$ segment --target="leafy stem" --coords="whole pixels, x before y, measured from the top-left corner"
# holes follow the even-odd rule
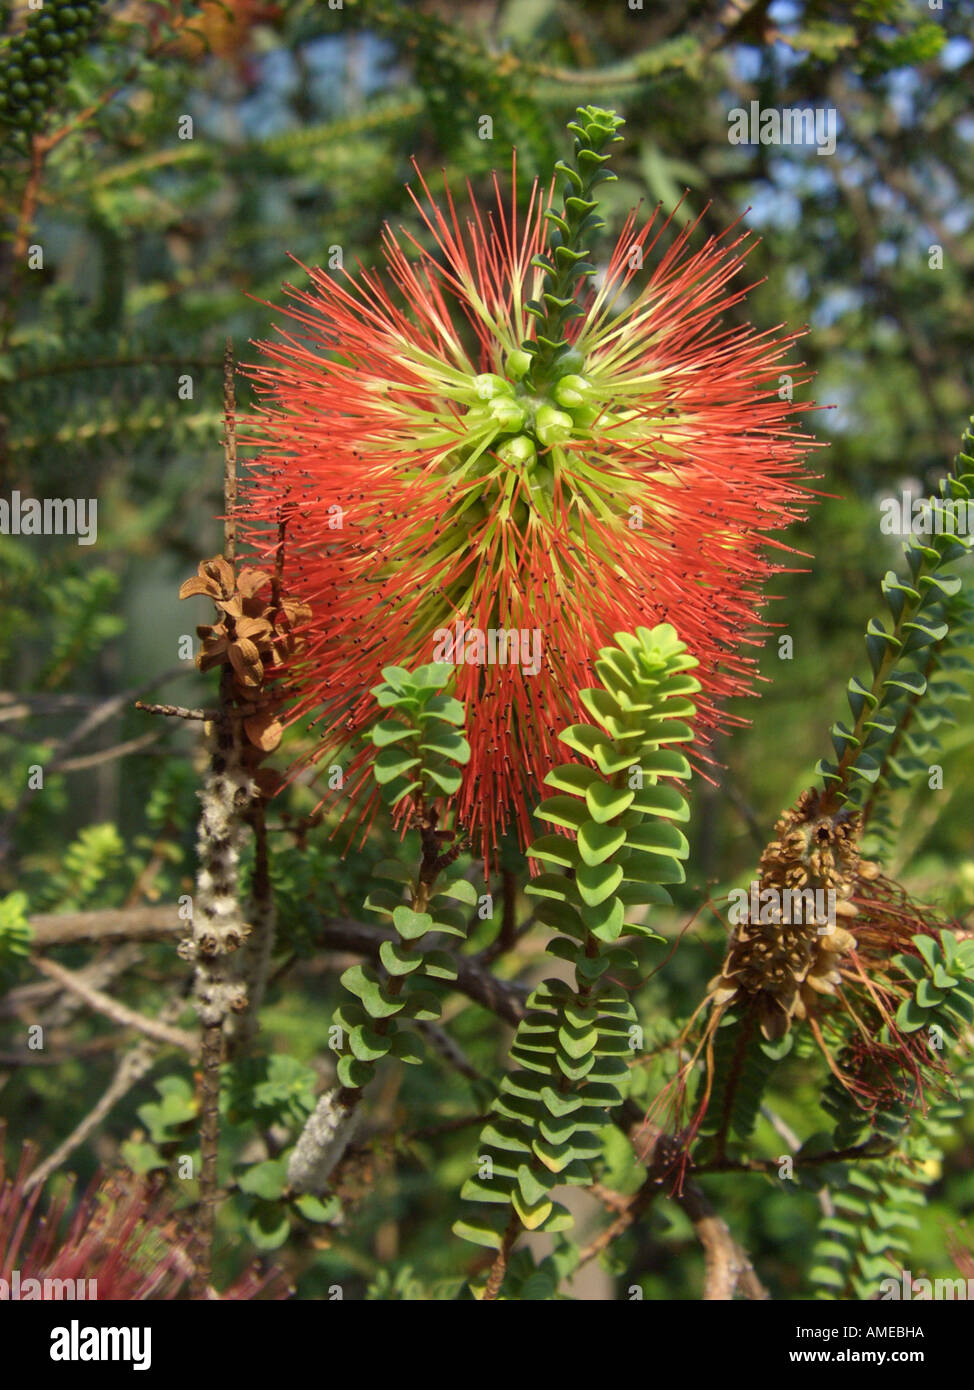
[[[567,128],[575,134],[574,162],[559,161],[554,169],[565,178],[563,211],[546,210],[545,217],[553,225],[548,240],[548,254],[535,256],[532,265],[545,271],[539,300],[529,301],[525,309],[538,320],[535,340],[526,340],[521,347],[533,357],[528,376],[529,387],[541,391],[548,385],[571,349],[567,335],[569,323],[585,313],[577,299],[579,287],[596,271],[588,259],[590,238],[605,227],[594,193],[599,184],[617,177],[605,167],[610,156],[604,150],[623,139],[617,132],[625,121],[614,113],[591,105],[577,109],[577,118]]]

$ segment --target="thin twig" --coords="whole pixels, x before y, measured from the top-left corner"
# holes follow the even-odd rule
[[[247,1009],[246,989],[237,977],[233,956],[245,939],[247,926],[242,917],[237,852],[243,840],[247,811],[256,792],[241,758],[241,726],[230,718],[234,699],[232,670],[228,665],[222,670],[219,693],[219,714],[212,731],[210,763],[202,796],[197,887],[201,921],[194,920],[193,933],[187,944],[195,961],[194,995],[202,1027],[201,1070],[199,1086],[201,1163],[198,1204],[193,1227],[193,1272],[190,1289],[195,1300],[208,1297],[218,1188],[219,1100],[226,1022],[231,1013]],[[224,560],[235,569],[236,446],[232,343],[228,338],[224,362]],[[229,903],[231,911],[217,916],[217,902]]]
[[[40,972],[80,997],[93,1009],[117,1023],[134,1029],[158,1042],[177,1047],[195,1056],[198,1048],[198,1038],[190,1032],[144,1016],[90,985],[78,974],[49,959],[34,957],[34,964]]]
[[[140,700],[135,702],[134,708],[140,711],[158,715],[180,718],[186,720],[208,721],[217,717],[219,711],[199,708],[191,709],[186,707],[168,704],[147,703]]]
[[[483,1301],[495,1301],[498,1297],[505,1277],[512,1248],[521,1231],[521,1224],[516,1212],[512,1211],[509,1221],[502,1238],[502,1242],[490,1270],[483,1294]]]
[[[651,1172],[634,1195],[628,1198],[621,1210],[617,1210],[616,1218],[586,1246],[582,1250],[579,1257],[579,1266],[584,1265],[604,1252],[613,1241],[626,1232],[649,1205],[659,1191],[659,1180]]]
[[[34,717],[46,718],[77,709],[89,709],[99,702],[97,696],[70,694],[40,694],[30,693],[22,694],[3,690],[0,694],[0,723]]]
[[[116,1105],[151,1069],[158,1055],[157,1049],[149,1039],[144,1039],[121,1058],[112,1081],[87,1116],[83,1118],[71,1133],[44,1161],[31,1171],[25,1182],[25,1192],[41,1185],[96,1129]],[[163,1011],[161,1017],[166,1023],[174,1020],[182,1009],[182,1002],[171,1002]]]
[[[38,949],[81,942],[131,941],[167,939],[185,933],[187,923],[179,917],[179,908],[174,904],[162,906],[145,906],[72,913],[40,914],[29,917],[32,947]]]
[[[189,668],[183,663],[157,675],[150,680],[97,703],[72,731],[63,739],[54,742],[51,749],[51,757],[42,769],[49,773],[60,762],[90,734],[141,697],[162,685],[189,673]],[[0,824],[0,863],[6,857],[12,845],[12,831],[28,801],[36,794],[28,785]]]
[[[87,769],[134,754],[158,743],[160,735],[154,731],[95,752],[64,760],[58,759],[47,767],[48,773],[68,773]]]
[[[705,1254],[705,1276],[703,1298],[706,1302],[731,1300],[738,1288],[750,1300],[766,1300],[771,1297],[758,1278],[746,1252],[734,1239],[725,1222],[715,1212],[706,1196],[694,1181],[684,1178],[677,1189],[668,1194],[689,1217]],[[646,1122],[630,1101],[616,1113],[615,1122],[628,1133],[640,1162],[645,1163],[649,1174],[660,1191],[682,1153],[680,1146],[657,1126]]]
[[[33,945],[39,949],[85,941],[131,940],[163,940],[181,935],[187,929],[177,904],[75,913],[41,914],[30,917]],[[496,978],[475,958],[448,953],[457,972],[454,988],[513,1026],[525,1015],[529,986]],[[397,939],[395,933],[372,924],[342,918],[323,920],[317,939],[321,946],[378,959],[382,941]]]
[[[419,1026],[420,1031],[445,1061],[461,1075],[472,1082],[481,1081],[481,1075],[462,1049],[444,1028],[433,1022],[421,1022]]]
[[[217,1189],[217,1166],[219,1147],[219,1097],[223,1047],[223,1029],[221,1023],[204,1025],[202,1036],[200,1099],[200,1139],[201,1161],[199,1188],[199,1200],[194,1223],[192,1295],[196,1299],[205,1298],[210,1283]]]
[[[80,1058],[109,1052],[114,1053],[129,1040],[126,1031],[89,1039],[74,1046],[57,1052],[40,1052],[26,1047],[14,1052],[0,1052],[0,1067],[16,1068],[25,1067],[50,1067],[61,1066]]]

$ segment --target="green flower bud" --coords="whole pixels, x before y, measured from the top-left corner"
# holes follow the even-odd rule
[[[592,405],[582,405],[572,410],[571,412],[576,428],[587,429],[592,427],[601,414],[600,406]]]
[[[508,354],[505,360],[505,371],[511,379],[520,380],[525,376],[530,368],[532,361],[532,355],[520,349],[517,349]]]
[[[553,393],[554,399],[559,405],[568,409],[580,407],[587,402],[592,389],[591,384],[585,377],[573,374],[569,374],[559,379],[555,386]]]
[[[500,376],[490,373],[484,373],[475,377],[473,381],[473,388],[478,399],[482,401],[491,401],[496,397],[500,395],[509,397],[513,395],[513,388],[510,383]]]
[[[502,430],[514,432],[522,430],[526,422],[526,412],[515,400],[509,397],[499,396],[490,401],[488,407],[489,416],[494,420]]]
[[[566,441],[573,434],[574,422],[570,415],[551,406],[542,406],[537,413],[535,423],[536,434],[543,445],[549,446]]]
[[[505,442],[497,450],[498,457],[505,463],[511,466],[523,468],[531,468],[537,460],[537,451],[533,440],[529,436],[521,434]]]

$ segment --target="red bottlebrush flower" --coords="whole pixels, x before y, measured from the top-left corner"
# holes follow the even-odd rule
[[[5,1286],[1,1297],[25,1299],[172,1300],[185,1295],[193,1268],[168,1197],[146,1181],[129,1174],[102,1176],[92,1182],[70,1217],[71,1184],[55,1198],[42,1200],[43,1185],[27,1185],[36,1156],[32,1146],[25,1146],[16,1173],[6,1175],[0,1127],[0,1278]],[[281,1274],[274,1270],[269,1276],[251,1269],[223,1293],[211,1297],[233,1300],[286,1297]]]
[[[457,664],[455,694],[467,705],[472,756],[456,804],[458,818],[489,855],[499,832],[513,821],[526,842],[538,786],[559,752],[555,732],[583,715],[578,692],[591,683],[594,654],[615,633],[670,620],[700,663],[699,729],[718,727],[720,702],[751,690],[754,662],[740,649],[758,644],[763,585],[780,567],[766,553],[768,538],[803,515],[799,457],[808,443],[791,422],[800,406],[778,396],[794,335],[723,326],[721,317],[747,293],[732,286],[752,242],[732,229],[693,248],[699,221],[675,233],[671,219],[629,217],[597,289],[582,288],[591,268],[576,267],[570,295],[559,299],[592,221],[570,227],[535,184],[523,212],[495,186],[496,209],[486,214],[473,199],[464,225],[448,192],[442,209],[419,176],[425,202],[413,195],[434,248],[384,232],[386,274],[309,271],[310,290],[288,288],[297,332],[260,344],[267,361],[250,369],[262,399],[249,442],[261,451],[242,515],[252,540],[269,554],[269,529],[286,520],[289,588],[313,609],[306,658],[293,668],[298,716],[313,712],[329,747],[360,732],[376,712],[369,693],[383,667],[446,660]],[[361,753],[349,792],[370,794]],[[546,352],[544,336],[560,313],[561,346]]]

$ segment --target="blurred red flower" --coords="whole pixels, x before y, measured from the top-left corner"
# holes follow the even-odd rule
[[[101,1175],[90,1185],[69,1217],[73,1182],[67,1182],[57,1196],[44,1199],[44,1185],[27,1183],[37,1155],[31,1146],[25,1146],[16,1172],[11,1177],[6,1171],[0,1130],[0,1279],[7,1285],[1,1296],[24,1299],[61,1298],[137,1301],[174,1299],[186,1295],[193,1266],[187,1252],[188,1240],[173,1212],[171,1199],[148,1182],[129,1173]],[[276,1270],[265,1276],[256,1269],[247,1272],[222,1293],[211,1297],[246,1301],[258,1297],[285,1298],[284,1279]]]

